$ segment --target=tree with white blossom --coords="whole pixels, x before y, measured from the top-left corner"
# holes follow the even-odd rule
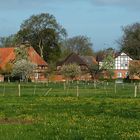
[[[79,66],[76,64],[70,64],[66,65],[63,65],[61,69],[62,76],[63,74],[64,76],[64,77],[72,79],[72,80],[77,77],[81,74],[81,70]]]
[[[30,76],[35,68],[37,66],[35,64],[31,63],[31,62],[24,59],[20,59],[22,60],[19,60],[15,63],[13,67],[12,76],[19,76],[20,78],[21,79],[25,81],[27,81],[30,77]]]

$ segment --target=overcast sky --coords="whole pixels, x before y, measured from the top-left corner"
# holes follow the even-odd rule
[[[16,33],[19,29],[22,22],[29,17],[34,14],[44,13],[46,12],[54,15],[59,23],[67,30],[69,37],[80,35],[85,35],[89,37],[92,41],[94,50],[98,50],[103,48],[112,47],[117,47],[115,41],[119,39],[122,35],[121,27],[132,24],[136,22],[140,22],[140,0],[0,0],[0,36],[7,36]]]

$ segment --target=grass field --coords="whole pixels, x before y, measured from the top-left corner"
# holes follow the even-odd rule
[[[116,92],[115,89],[115,85],[112,83],[99,83],[95,89],[93,83],[78,83],[79,91],[79,98],[76,97],[77,91],[77,83],[72,83],[64,90],[65,85],[62,83],[37,84],[25,84],[21,83],[21,97],[18,97],[18,84],[12,83],[9,84],[3,83],[0,86],[0,140],[61,140],[65,139],[72,140],[112,140],[117,140],[121,139],[128,140],[133,140],[140,139],[140,97],[140,91],[138,88],[137,97],[138,98],[134,98],[134,84],[121,84],[116,85]],[[46,92],[50,89],[52,90],[48,93]]]

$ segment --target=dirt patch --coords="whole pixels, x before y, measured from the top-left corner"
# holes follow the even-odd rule
[[[0,120],[0,124],[33,124],[35,122],[33,120],[21,119],[17,119],[5,118],[1,118]]]

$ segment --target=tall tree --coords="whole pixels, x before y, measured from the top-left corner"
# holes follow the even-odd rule
[[[70,38],[66,39],[63,43],[63,53],[67,55],[72,52],[74,52],[80,55],[93,55],[92,43],[91,43],[89,38],[85,36],[77,36]]]
[[[130,57],[134,58],[132,59],[138,59],[139,61],[140,57],[140,23],[134,23],[134,24],[126,26],[127,27],[123,27],[123,29],[122,29],[124,33],[122,38],[119,42],[121,46],[121,50],[125,52],[130,55]]]
[[[108,54],[112,54],[112,55],[116,53],[116,50],[113,48],[105,48],[105,49],[97,51],[96,53],[95,51],[96,58],[98,61],[98,58],[104,59]]]
[[[62,26],[58,24],[54,16],[47,13],[41,13],[43,14],[35,15],[31,16],[30,18],[24,21],[21,25],[20,30],[17,34],[17,42],[20,42],[24,40],[28,40],[35,49],[46,61],[50,62],[55,61],[60,55],[61,51],[60,47],[62,39],[67,35],[66,32],[66,31]]]

